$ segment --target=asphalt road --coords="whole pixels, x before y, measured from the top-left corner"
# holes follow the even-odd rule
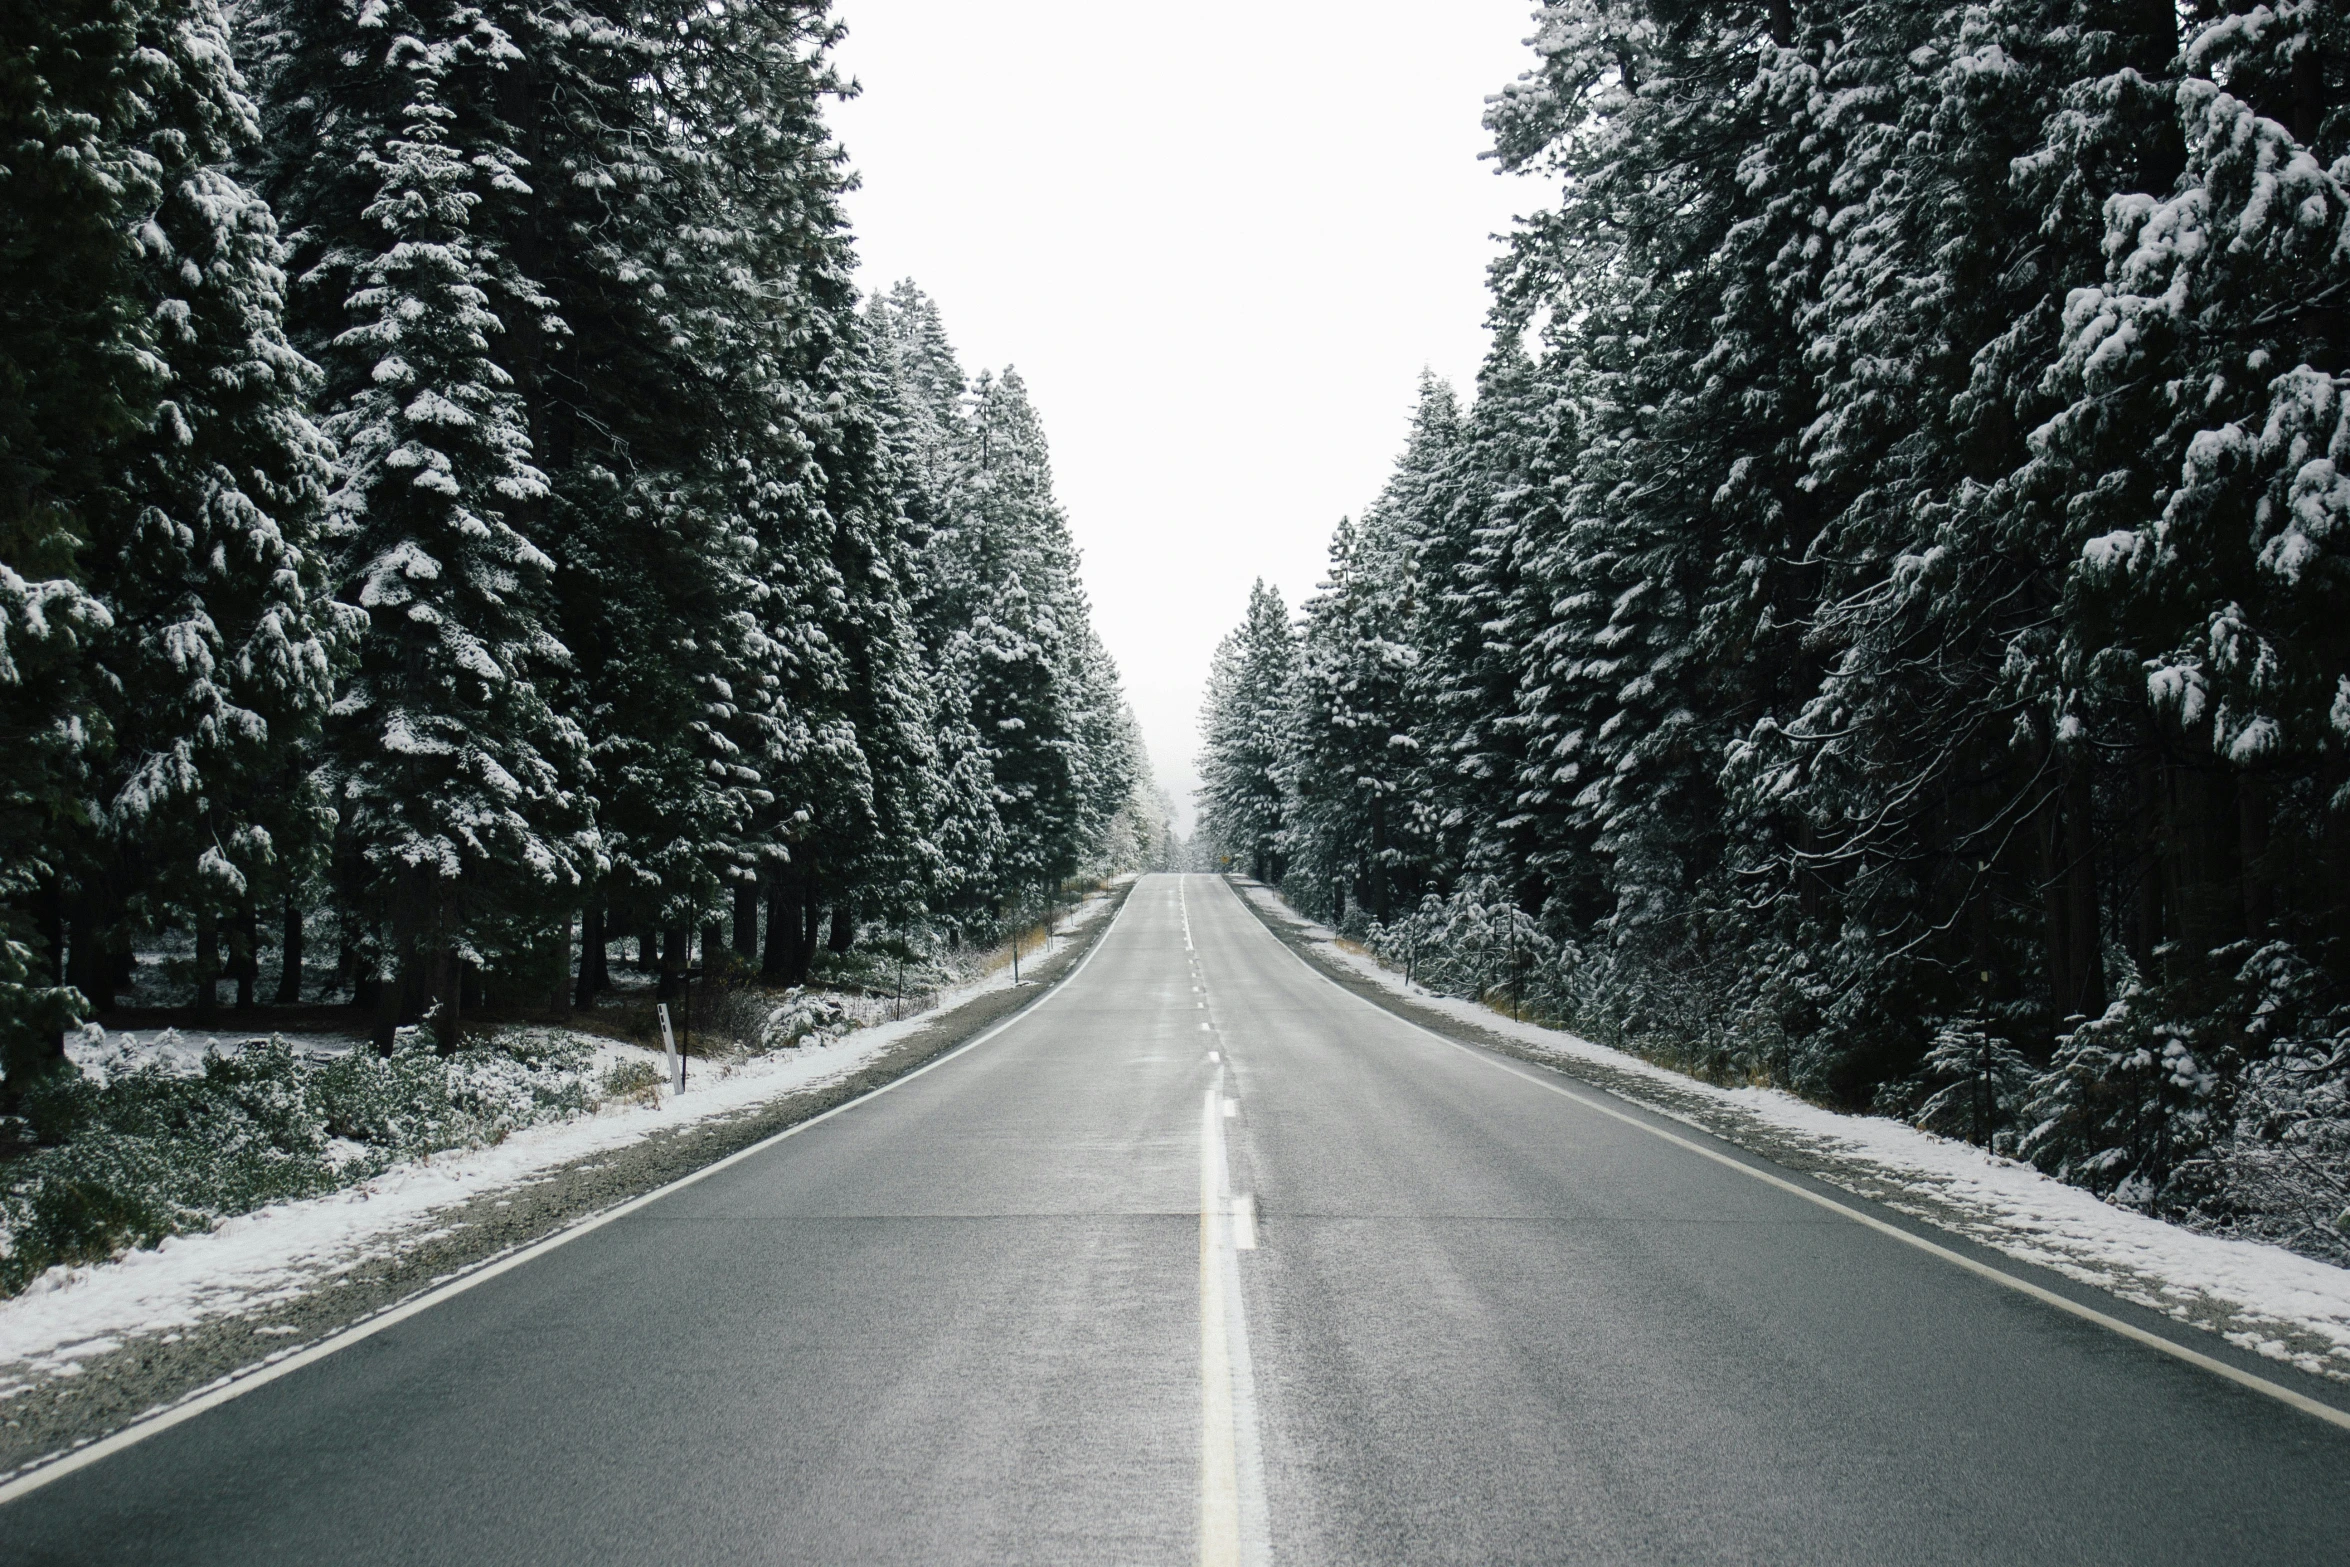
[[[1011,1026],[897,1086],[402,1323],[0,1508],[0,1563],[139,1563],[1762,1562],[2341,1563],[2350,1552],[2350,1434],[1997,1285],[1545,1088],[1528,1068],[1417,1032],[1312,974],[1213,879],[1148,878],[1084,969]]]

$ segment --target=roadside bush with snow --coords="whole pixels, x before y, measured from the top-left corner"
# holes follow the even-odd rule
[[[274,1038],[233,1053],[210,1051],[193,1064],[164,1047],[139,1060],[116,1055],[104,1069],[53,1078],[28,1093],[21,1116],[0,1122],[0,1296],[14,1294],[52,1265],[96,1261],[283,1200],[319,1195],[358,1182],[398,1161],[442,1150],[494,1144],[521,1127],[567,1118],[593,1108],[602,1095],[587,1042],[567,1033],[520,1028],[443,1057],[410,1030],[388,1059],[363,1051],[321,1061]]]
[[[2059,1035],[2052,1060],[2037,1063],[2012,1044],[1997,1016],[1929,1017],[1930,1041],[1913,1067],[1880,1083],[1868,1105],[1877,1112],[2023,1160],[2113,1203],[2207,1231],[2270,1241],[2337,1265],[2350,1265],[2350,999],[2291,942],[2222,949],[2231,977],[2217,994],[2205,982],[2128,984],[2106,1010]],[[1465,880],[1448,899],[1431,896],[1385,923],[1360,921],[1361,943],[1375,961],[1430,991],[1556,1026],[1721,1086],[1767,1083],[1815,1100],[1833,1099],[1788,1060],[1780,1039],[1737,1008],[1735,980],[1659,962],[1636,947],[1578,943],[1554,918],[1524,914],[1505,888],[1489,880]]]
[[[828,1037],[844,1033],[856,1025],[838,999],[826,994],[794,989],[769,1008],[755,1049],[770,1049],[795,1046],[812,1038]]]

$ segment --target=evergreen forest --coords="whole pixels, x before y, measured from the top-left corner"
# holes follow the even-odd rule
[[[1547,0],[1530,71],[1488,100],[1494,159],[1539,181],[1549,205],[1518,224],[1490,278],[1494,346],[1469,399],[1430,378],[1386,488],[1332,537],[1325,581],[1296,614],[1262,583],[1217,655],[1203,720],[1203,831],[1217,854],[1426,984],[1548,1018],[1722,1082],[1765,1083],[1986,1144],[2141,1210],[2350,1258],[2350,12],[2328,0]]]
[[[419,1019],[451,1050],[472,1011],[592,1003],[622,939],[670,986],[695,965],[797,984],[820,952],[894,924],[989,939],[1076,878],[1136,865],[1163,828],[1116,670],[1092,628],[1039,417],[1017,373],[966,374],[933,302],[910,283],[860,297],[842,201],[853,177],[822,113],[848,86],[831,63],[840,28],[818,0],[42,0],[0,12],[0,1099],[17,1100],[64,1060],[68,1032],[113,1004],[158,949],[194,1018],[295,1002],[353,1006],[380,1051]]]

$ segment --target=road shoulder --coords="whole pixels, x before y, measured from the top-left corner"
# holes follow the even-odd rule
[[[111,1344],[20,1381],[0,1403],[0,1482],[296,1354],[304,1349],[901,1079],[925,1067],[1035,1004],[1071,973],[1113,925],[1132,887],[1114,888],[1101,912],[1081,925],[1056,952],[1024,964],[1022,985],[985,990],[931,1017],[837,1077],[731,1112],[707,1117],[533,1172],[519,1183],[500,1184],[433,1214],[429,1224],[345,1270],[326,1273],[258,1308]]]
[[[1229,878],[1238,899],[1264,927],[1318,974],[1364,1001],[1436,1035],[1602,1090],[1631,1108],[1707,1134],[1729,1148],[1862,1201],[1872,1215],[2169,1337],[2186,1323],[2218,1337],[2189,1334],[2178,1341],[2270,1378],[2289,1367],[2308,1375],[2307,1394],[2339,1407],[2350,1379],[2350,1273],[2264,1244],[2201,1235],[2109,1205],[2035,1171],[1897,1123],[1839,1115],[1764,1089],[1722,1089],[1552,1030],[1519,1023],[1461,1001],[1405,991],[1399,976],[1378,971],[1253,881]]]

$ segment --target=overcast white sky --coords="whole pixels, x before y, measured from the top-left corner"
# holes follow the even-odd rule
[[[1294,608],[1317,584],[1331,527],[1374,497],[1400,447],[1423,366],[1468,389],[1485,348],[1483,272],[1513,214],[1544,204],[1544,192],[1481,163],[1483,99],[1530,65],[1531,0],[1196,0],[1184,6],[1128,6],[1096,0],[838,0],[851,33],[839,56],[864,93],[832,116],[865,186],[850,199],[867,288],[910,275],[939,301],[965,368],[1017,366],[1040,406],[1100,631],[1117,659],[1161,778],[1188,804],[1200,688],[1215,641],[1240,617],[1252,578],[1266,576]]]

